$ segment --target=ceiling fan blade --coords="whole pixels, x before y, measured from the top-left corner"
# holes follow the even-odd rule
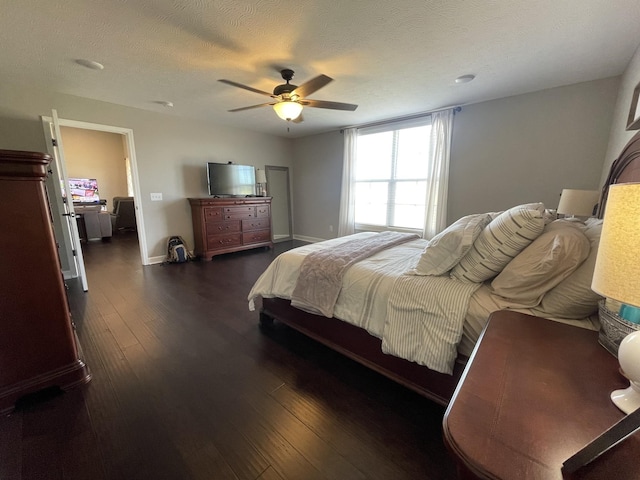
[[[261,104],[238,108],[230,110],[227,111],[229,112],[237,112],[252,109],[261,107],[266,106],[271,106],[275,104],[276,103],[265,103]]]
[[[334,79],[322,74],[306,82],[299,86],[291,93],[297,95],[301,98],[304,98],[330,83]]]
[[[357,109],[358,105],[345,103],[328,101],[306,99],[299,102],[303,105],[311,107],[320,108],[339,110],[354,111]]]
[[[224,79],[219,79],[218,81],[226,84],[240,88],[257,93],[263,95],[264,95],[276,98],[272,94],[261,90],[256,89],[252,87],[245,85],[232,81]]]

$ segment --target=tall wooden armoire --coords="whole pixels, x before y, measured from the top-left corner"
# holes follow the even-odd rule
[[[87,367],[81,358],[71,316],[54,235],[50,210],[44,183],[51,156],[42,153],[4,150],[0,150],[0,413],[10,413],[19,397],[53,386],[65,389],[90,381],[91,376]]]

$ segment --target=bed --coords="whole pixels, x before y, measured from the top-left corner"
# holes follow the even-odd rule
[[[408,238],[401,243],[374,253],[354,263],[342,274],[340,292],[332,308],[322,313],[300,301],[296,288],[300,270],[310,257],[341,249],[349,243],[368,242],[374,234],[368,232],[303,246],[281,254],[260,277],[249,294],[250,309],[257,298],[261,298],[260,323],[266,329],[275,321],[283,323],[438,403],[446,406],[451,397],[476,342],[492,310],[509,309],[594,330],[598,330],[597,304],[599,297],[589,288],[609,184],[640,180],[640,133],[635,135],[612,166],[608,180],[602,191],[597,218],[581,222],[549,218],[542,204],[528,204],[516,206],[504,212],[477,214],[460,219],[432,240]],[[523,215],[532,217],[524,246],[511,244],[510,237],[499,248],[488,244],[490,238],[502,231],[515,214],[515,224],[522,224]],[[439,334],[432,340],[434,326],[422,325],[422,314],[437,326],[454,318],[454,327],[446,326],[444,338]],[[442,290],[441,298],[455,289],[453,304],[426,298],[430,289]],[[431,350],[441,347],[424,347],[423,342],[444,342],[445,360],[431,358]],[[553,244],[553,261],[547,261]],[[420,302],[435,302],[435,307]],[[505,251],[510,254],[500,258]]]

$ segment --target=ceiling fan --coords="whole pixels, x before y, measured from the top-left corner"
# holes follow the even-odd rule
[[[312,94],[332,81],[333,79],[325,75],[320,75],[315,77],[299,86],[290,83],[294,75],[294,71],[290,69],[284,69],[280,72],[286,83],[279,85],[274,88],[273,93],[269,93],[255,88],[232,81],[220,78],[220,82],[233,86],[271,97],[274,101],[266,103],[233,109],[228,112],[237,112],[265,106],[272,106],[279,117],[287,121],[302,121],[301,113],[304,106],[338,110],[354,111],[359,106],[352,104],[328,101],[307,99],[306,97]]]

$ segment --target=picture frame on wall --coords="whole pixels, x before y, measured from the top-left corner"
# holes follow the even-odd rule
[[[640,92],[640,82],[634,89],[627,123],[626,130],[640,130],[640,104],[639,100]]]

